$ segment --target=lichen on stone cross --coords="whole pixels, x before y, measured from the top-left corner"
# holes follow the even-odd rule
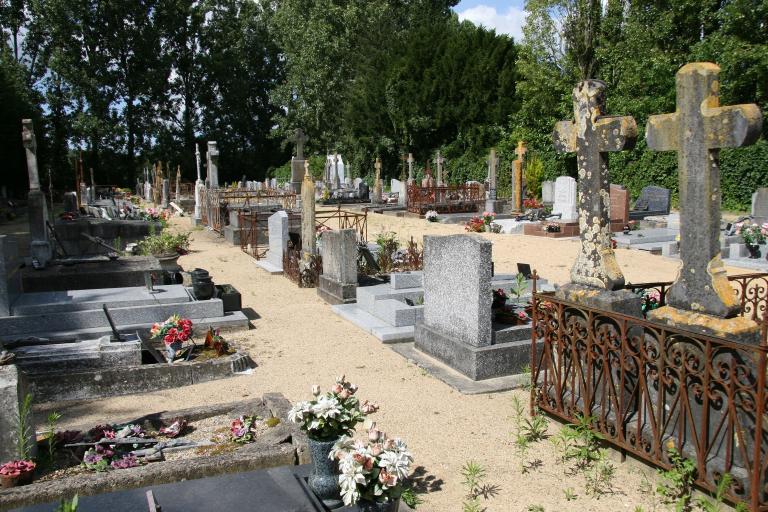
[[[40,190],[40,185],[36,153],[37,149],[36,138],[34,131],[33,124],[31,119],[22,119],[22,140],[26,153],[27,164],[30,190]]]
[[[719,107],[719,67],[712,63],[688,63],[676,73],[676,113],[650,116],[647,123],[646,136],[649,149],[659,151],[676,151],[678,155],[678,169],[681,231],[680,236],[680,255],[683,263],[678,278],[668,292],[667,304],[673,307],[727,318],[738,314],[739,304],[727,279],[727,274],[722,262],[720,243],[721,197],[719,163],[719,149],[739,147],[754,143],[761,133],[762,115],[757,105],[751,104]]]
[[[523,160],[526,153],[527,153],[527,149],[525,145],[525,141],[519,140],[515,152],[518,158],[518,160]]]
[[[573,89],[574,121],[562,121],[557,123],[553,134],[555,149],[560,152],[575,152],[577,157],[579,187],[578,192],[579,223],[581,243],[580,251],[571,273],[571,282],[608,290],[618,290],[624,286],[624,277],[616,261],[614,252],[611,246],[609,180],[607,153],[633,148],[637,134],[636,123],[631,116],[605,116],[605,83],[597,80],[584,80]]]

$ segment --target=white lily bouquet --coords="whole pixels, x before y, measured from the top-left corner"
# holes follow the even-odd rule
[[[399,499],[403,490],[403,484],[409,473],[409,469],[413,459],[405,443],[399,439],[388,439],[385,433],[376,429],[376,424],[372,423],[368,431],[368,443],[345,436],[338,441],[329,455],[330,459],[337,459],[340,472],[339,481],[343,503],[349,507],[362,499],[371,502],[387,502]]]
[[[311,389],[315,399],[296,403],[288,413],[289,420],[300,425],[310,438],[319,441],[330,441],[346,435],[352,435],[357,424],[365,420],[366,415],[374,413],[378,410],[378,405],[367,401],[361,404],[355,396],[358,387],[347,381],[343,375],[337,378],[329,393],[321,394],[319,386],[315,385]]]

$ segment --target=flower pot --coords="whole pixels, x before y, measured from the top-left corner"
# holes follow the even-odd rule
[[[4,488],[8,488],[26,485],[30,484],[33,480],[34,470],[23,472],[16,476],[0,475],[0,487]]]
[[[340,495],[338,465],[337,461],[329,459],[329,455],[338,438],[333,439],[329,441],[319,441],[308,437],[308,446],[312,461],[312,469],[308,480],[308,484],[311,490],[322,500],[326,507],[332,509],[340,507],[343,505]]]
[[[358,503],[359,512],[399,512],[400,499],[398,499],[385,502],[374,502],[361,499]]]
[[[749,258],[751,259],[755,259],[760,258],[760,249],[759,245],[755,244],[747,244],[747,248],[749,251]]]
[[[222,285],[215,285],[217,298],[222,300],[223,304],[224,312],[240,311],[242,308],[241,294],[231,285],[226,284]]]
[[[208,300],[213,297],[215,289],[212,279],[207,271],[203,269],[197,268],[190,273],[194,297],[198,300]]]
[[[174,271],[179,269],[178,260],[180,256],[177,252],[172,254],[156,255],[158,261],[161,269],[165,271]]]

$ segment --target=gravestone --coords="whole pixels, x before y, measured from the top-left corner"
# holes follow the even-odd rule
[[[257,265],[271,273],[278,274],[283,272],[283,257],[286,250],[289,238],[289,219],[288,215],[285,211],[281,210],[268,217],[269,247],[265,260],[257,260]]]
[[[22,292],[22,279],[21,270],[22,262],[19,257],[18,246],[16,240],[6,235],[0,235],[0,317],[9,316],[12,314],[12,308],[13,304]]]
[[[758,188],[754,195],[753,193],[751,214],[754,218],[754,222],[760,224],[768,222],[768,188]]]
[[[369,188],[367,184],[361,180],[357,185],[358,196],[362,201],[366,201],[370,199],[370,192]]]
[[[63,198],[64,208],[64,212],[73,213],[78,212],[77,199],[77,195],[74,191],[65,193]]]
[[[168,208],[169,204],[170,183],[169,179],[164,179],[162,183],[162,191],[161,208]]]
[[[640,196],[635,203],[634,207],[630,213],[630,218],[635,220],[644,218],[648,216],[667,215],[670,210],[670,190],[662,187],[654,186],[646,186],[641,191]]]
[[[145,182],[144,187],[144,199],[147,203],[152,202],[153,195],[151,183],[147,182]]]
[[[499,164],[499,160],[495,148],[491,148],[487,162],[488,168],[488,176],[489,192],[488,197],[485,202],[485,211],[493,213],[499,213],[501,210],[501,202],[497,200],[497,168]]]
[[[180,170],[180,164],[177,168],[176,180],[175,187],[175,201],[179,201],[181,195],[180,186],[181,173]]]
[[[208,144],[207,160],[208,160],[207,180],[209,184],[208,188],[215,189],[219,188],[218,164],[219,152],[216,141],[209,141]]]
[[[48,239],[48,232],[46,223],[48,219],[47,206],[45,196],[40,187],[37,160],[37,150],[36,139],[31,119],[23,119],[22,124],[22,141],[25,149],[30,190],[28,196],[28,211],[30,234],[30,252],[33,262],[33,266],[44,268],[52,258],[52,249]]]
[[[577,206],[577,185],[576,180],[571,177],[565,176],[561,176],[556,179],[554,186],[554,190],[552,215],[561,214],[561,220],[566,221],[572,221],[578,219]]]
[[[621,224],[620,229],[630,221],[629,211],[629,194],[624,186],[620,185],[610,184],[610,218],[612,222],[616,222]]]
[[[759,343],[759,324],[742,317],[732,318],[739,313],[740,305],[727,278],[727,273],[722,262],[720,241],[721,201],[719,162],[719,148],[748,146],[758,140],[762,127],[762,115],[758,105],[750,104],[723,107],[719,106],[719,67],[712,63],[691,63],[681,67],[676,76],[676,98],[677,108],[675,113],[649,116],[646,137],[650,151],[677,151],[680,198],[680,254],[682,266],[677,279],[667,292],[667,306],[652,311],[649,317],[661,322],[748,343]]]
[[[347,229],[335,231],[327,231],[322,234],[322,245],[321,249],[323,272],[319,279],[319,284],[317,290],[318,295],[330,304],[346,304],[355,302],[357,285],[357,238],[355,229]]]
[[[542,184],[542,202],[548,205],[553,204],[554,200],[554,193],[555,183],[552,181],[543,181]]]
[[[381,176],[381,172],[382,164],[380,157],[377,157],[375,163],[375,175],[372,194],[371,203],[376,204],[380,204],[382,200],[383,189],[380,176]]]
[[[19,371],[16,365],[11,364],[0,366],[0,460],[4,461],[17,460],[21,458],[18,449],[19,443],[18,420],[21,406],[27,393],[27,385],[23,373]],[[28,456],[33,456],[36,451],[34,424],[31,414],[27,420],[29,425],[28,444],[31,452]]]
[[[296,147],[296,155],[291,161],[291,190],[296,194],[300,194],[302,189],[302,178],[305,173],[304,145],[309,139],[299,127],[289,140],[295,143]]]
[[[309,161],[304,160],[305,174],[301,193],[302,201],[301,230],[302,253],[304,262],[308,261],[311,255],[316,254],[316,237],[315,210],[315,202],[313,182],[309,168]]]
[[[443,174],[445,160],[443,156],[441,155],[440,151],[437,151],[437,155],[435,161],[437,171],[436,182],[436,186],[445,186]]]
[[[527,151],[525,144],[521,139],[515,151],[517,158],[513,164],[513,208],[516,213],[522,211],[523,201],[523,172],[524,158]]]
[[[609,116],[605,114],[605,83],[597,80],[584,80],[573,89],[574,121],[562,121],[557,123],[554,134],[555,149],[560,152],[576,152],[580,185],[578,197],[580,242],[580,250],[570,275],[572,282],[556,291],[559,297],[595,307],[637,316],[641,316],[641,301],[637,295],[628,290],[621,290],[624,285],[624,277],[617,262],[611,245],[608,153],[633,148],[638,131],[634,120],[631,116]],[[561,201],[559,182],[565,178],[560,177],[556,183],[556,208]]]

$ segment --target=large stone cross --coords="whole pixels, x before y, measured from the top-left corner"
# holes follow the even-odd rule
[[[490,150],[489,158],[487,162],[489,171],[488,172],[489,195],[489,199],[493,200],[497,199],[497,179],[496,181],[497,173],[497,167],[499,164],[500,160],[497,155],[495,147]]]
[[[557,123],[553,134],[555,149],[560,152],[576,152],[579,182],[578,201],[581,248],[571,274],[571,282],[609,290],[619,290],[624,284],[624,277],[616,261],[611,244],[609,191],[610,184],[608,168],[607,153],[632,148],[635,142],[637,133],[636,123],[631,116],[605,116],[605,83],[597,80],[584,80],[573,89],[574,121],[562,121]]]
[[[411,182],[413,181],[413,165],[415,160],[412,153],[409,153],[407,158],[408,168],[408,181]]]
[[[527,149],[524,142],[520,139],[517,146],[515,150],[515,153],[518,159],[518,160],[523,161],[524,157],[527,152]]]
[[[650,116],[647,123],[646,136],[649,149],[659,151],[677,151],[680,204],[680,220],[683,227],[680,234],[680,255],[683,263],[678,278],[668,292],[667,304],[673,307],[726,318],[738,314],[739,304],[729,284],[721,258],[720,235],[720,213],[721,197],[719,163],[719,148],[739,147],[754,143],[761,133],[762,116],[758,107],[753,104],[719,107],[719,67],[712,63],[691,63],[681,67],[676,76],[676,99],[677,109],[675,113]]]
[[[443,166],[445,162],[445,158],[441,155],[440,151],[437,151],[436,159],[435,160],[437,172],[437,186],[443,186],[444,183],[443,178]]]
[[[380,157],[377,157],[375,163],[374,168],[375,166],[375,184],[378,184],[381,178],[380,178],[382,166],[382,163]]]
[[[22,139],[23,145],[26,151],[26,155],[30,190],[40,190],[40,184],[36,154],[37,150],[36,139],[33,126],[31,119],[24,119],[22,122]]]
[[[524,158],[527,151],[525,144],[522,140],[519,140],[515,152],[517,158],[513,164],[513,206],[515,211],[522,211],[523,203],[523,168]]]
[[[304,144],[310,139],[306,136],[301,128],[300,128],[295,131],[295,133],[289,140],[296,144],[296,159],[304,159],[303,150]]]

